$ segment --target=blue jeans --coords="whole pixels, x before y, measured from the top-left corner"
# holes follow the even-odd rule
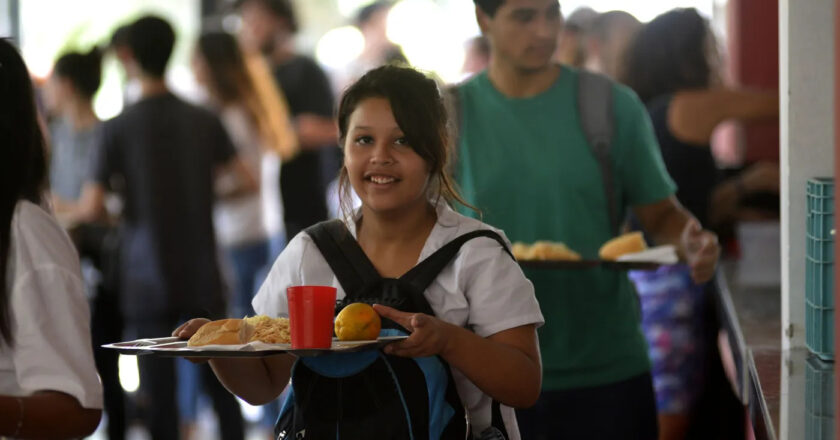
[[[270,241],[266,239],[258,242],[228,247],[224,251],[232,267],[234,277],[232,310],[235,317],[251,316],[255,314],[251,302],[262,282],[265,275],[265,268],[269,263]]]

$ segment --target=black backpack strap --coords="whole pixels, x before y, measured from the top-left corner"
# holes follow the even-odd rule
[[[304,230],[313,240],[337,278],[344,290],[347,299],[352,301],[352,296],[363,292],[365,286],[379,281],[381,277],[343,222],[337,218],[319,223]]]
[[[438,275],[451,261],[459,251],[463,244],[470,240],[480,237],[487,237],[496,240],[502,247],[506,253],[513,257],[504,240],[499,234],[491,230],[482,229],[460,235],[456,238],[439,249],[410,270],[400,278],[401,281],[409,283],[419,292],[424,292],[431,283]]]
[[[612,234],[617,235],[622,217],[619,211],[619,205],[614,193],[614,176],[610,153],[610,148],[614,132],[612,82],[604,76],[583,70],[578,70],[577,96],[578,112],[582,129],[600,168],[608,209],[609,220]]]

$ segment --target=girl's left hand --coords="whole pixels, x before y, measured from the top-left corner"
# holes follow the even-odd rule
[[[426,357],[440,354],[446,351],[449,340],[449,336],[454,326],[429,315],[418,313],[406,313],[393,308],[377,304],[373,307],[381,317],[389,319],[402,326],[411,333],[408,339],[387,345],[384,349],[385,353],[405,357]]]

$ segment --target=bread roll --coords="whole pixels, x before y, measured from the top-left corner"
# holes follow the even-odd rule
[[[223,320],[212,321],[205,324],[189,339],[188,346],[221,345],[242,344],[247,342],[253,334],[254,327],[242,319],[221,319]]]
[[[581,256],[561,242],[543,241],[536,241],[533,245],[529,245],[519,242],[514,243],[511,249],[512,253],[517,260],[522,261],[534,260],[555,261],[577,261],[581,260]]]
[[[637,231],[619,236],[610,240],[603,245],[599,252],[600,259],[613,261],[623,255],[635,253],[643,251],[648,248],[644,238],[642,232]]]
[[[522,261],[532,259],[531,246],[521,242],[516,242],[512,244],[511,251],[515,259]]]
[[[531,248],[532,258],[540,260],[561,261],[577,261],[581,260],[581,256],[567,247],[564,243],[547,241],[537,241]]]

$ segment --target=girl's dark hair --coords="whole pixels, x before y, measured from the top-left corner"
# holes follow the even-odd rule
[[[644,103],[659,96],[676,92],[680,90],[707,88],[711,85],[718,62],[716,42],[708,22],[693,8],[679,8],[660,15],[646,25],[638,32],[626,51],[623,68],[619,75],[622,82],[631,87],[639,96]]]
[[[55,73],[58,77],[67,79],[72,83],[74,88],[84,97],[90,99],[97,91],[101,83],[101,75],[102,53],[98,47],[94,47],[89,52],[85,53],[72,52],[64,54],[57,59],[54,69]]]
[[[16,205],[21,200],[28,200],[34,203],[40,203],[42,194],[46,187],[46,178],[45,141],[38,120],[31,81],[26,65],[14,46],[7,39],[0,39],[0,122],[0,339],[9,345],[13,345],[9,299],[7,272],[11,239],[11,224]]]
[[[436,199],[442,197],[451,205],[456,202],[477,212],[476,208],[467,203],[459,194],[453,179],[449,176],[450,141],[447,125],[447,114],[442,97],[435,81],[414,69],[395,65],[386,65],[370,71],[345,91],[340,101],[337,118],[341,146],[345,143],[350,117],[360,103],[369,98],[384,98],[389,101],[394,117],[412,149],[428,163],[431,177],[430,194]],[[342,166],[339,182],[339,190],[342,211],[346,217],[350,214],[350,186],[346,168]]]

